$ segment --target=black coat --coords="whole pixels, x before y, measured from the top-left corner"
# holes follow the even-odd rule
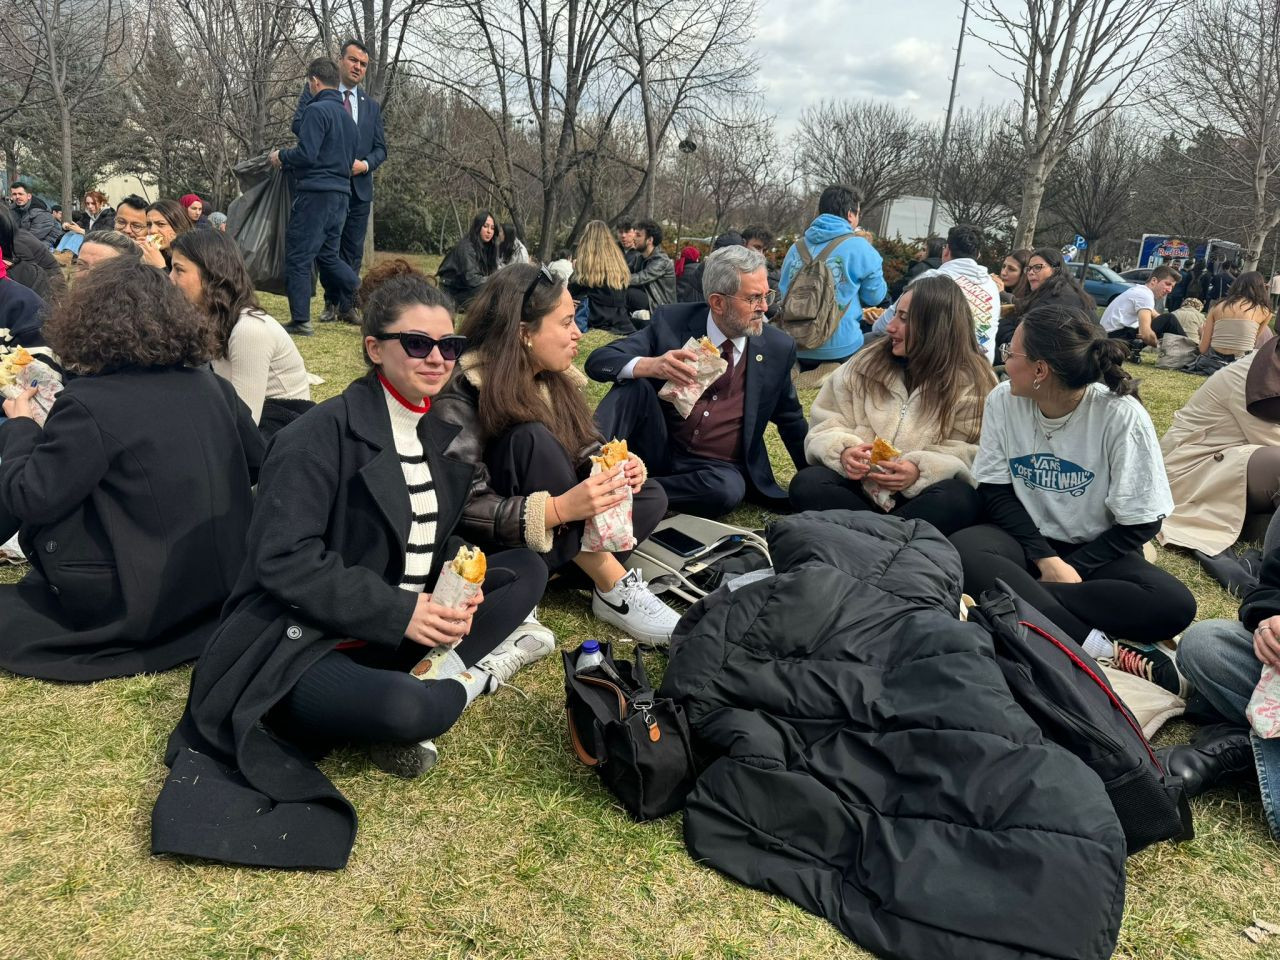
[[[399,588],[411,522],[410,503],[380,383],[371,373],[278,432],[263,468],[249,541],[249,556],[221,624],[195,668],[186,712],[170,739],[165,761],[172,768],[152,815],[152,850],[258,866],[338,869],[346,864],[358,825],[354,809],[298,747],[267,732],[259,721],[291,690],[302,674],[342,639],[353,638],[394,648],[402,641],[419,595]],[[475,466],[443,455],[457,428],[426,415],[419,428],[440,506],[430,585],[450,552],[446,541],[461,515]]]
[[[616,289],[605,287],[588,287],[571,281],[569,285],[570,294],[576,300],[588,299],[589,303],[588,325],[590,329],[599,329],[618,334],[629,335],[637,329],[631,320],[626,301],[626,288]]]
[[[19,229],[14,236],[14,258],[8,270],[9,277],[33,290],[43,301],[52,302],[65,293],[66,285],[62,269],[49,247],[28,231]]]
[[[252,506],[251,485],[262,457],[262,438],[230,384],[206,370],[168,368],[81,377],[69,381],[55,403],[43,430],[27,417],[0,426],[0,508],[20,525],[20,541],[33,566],[20,585],[0,588],[0,666],[19,674],[63,681],[89,681],[168,669],[199,656],[240,569]]]
[[[18,345],[29,347],[44,345],[42,327],[48,305],[29,287],[7,276],[0,279],[0,327],[9,331],[12,339],[7,345]]]
[[[1039,727],[1016,703],[993,656],[992,638],[979,626],[957,620],[963,568],[953,547],[927,523],[846,511],[803,514],[774,523],[768,535],[777,576],[709,599],[686,614],[677,629],[661,693],[681,701],[708,763],[687,800],[683,832],[691,855],[745,884],[786,897],[828,920],[877,957],[924,960],[943,958],[1097,960],[1111,956],[1122,919],[1126,840],[1101,781],[1080,759],[1042,737]]]
[[[759,336],[748,337],[744,358],[748,363],[746,370],[743,429],[743,446],[746,471],[756,491],[766,498],[783,499],[787,496],[776,483],[764,441],[764,434],[769,421],[776,423],[781,438],[797,469],[805,467],[804,443],[808,427],[790,375],[796,360],[795,340],[767,323]],[[682,348],[690,337],[698,339],[707,333],[708,306],[704,304],[673,304],[656,310],[650,325],[634,334],[596,349],[586,361],[585,370],[589,377],[599,382],[613,383],[631,358],[658,356],[670,350]]]
[[[1052,287],[1026,297],[1017,303],[1013,312],[1008,315],[1002,315],[997,328],[996,343],[996,362],[1001,363],[998,352],[1001,345],[1010,343],[1022,318],[1028,310],[1047,305],[1074,307],[1085,311],[1091,318],[1094,314],[1095,304],[1087,293],[1080,289],[1068,278],[1057,278],[1045,281]]]
[[[1256,630],[1261,621],[1280,614],[1280,550],[1275,550],[1264,557],[1259,581],[1245,596],[1239,611],[1239,618],[1243,625],[1250,630]]]
[[[481,289],[491,272],[481,254],[469,236],[464,236],[443,260],[437,271],[438,284],[453,297],[459,307],[465,307]]]

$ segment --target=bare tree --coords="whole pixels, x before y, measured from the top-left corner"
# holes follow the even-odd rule
[[[863,219],[873,227],[877,214],[887,203],[916,189],[928,169],[928,148],[924,128],[908,111],[884,103],[856,100],[827,101],[806,109],[801,115],[795,139],[797,164],[812,188],[819,188],[836,183],[857,186],[863,192]]]
[[[92,110],[97,102],[119,93],[137,65],[129,47],[136,25],[144,36],[148,9],[140,4],[132,9],[122,0],[27,0],[14,8],[11,18],[0,21],[0,36],[8,46],[7,56],[46,93],[57,117],[61,158],[61,204],[70,211],[74,194],[74,118],[79,112]]]
[[[1005,224],[1011,219],[1011,207],[1015,200],[1021,158],[1018,146],[1008,135],[1009,111],[988,107],[971,110],[962,108],[956,112],[952,125],[946,155],[941,158],[939,202],[953,223],[969,223],[985,230]],[[930,153],[935,156],[941,140],[940,130],[930,131]]]
[[[1180,8],[1180,29],[1170,32],[1168,49],[1180,62],[1196,64],[1199,79],[1194,97],[1161,96],[1162,114],[1177,119],[1177,128],[1197,130],[1195,148],[1183,151],[1184,177],[1215,198],[1205,211],[1222,232],[1241,231],[1246,269],[1255,269],[1269,233],[1280,223],[1280,5],[1274,0],[1192,0]]]
[[[1046,190],[1045,206],[1060,216],[1065,224],[1085,239],[1091,253],[1097,251],[1100,240],[1114,238],[1120,227],[1127,223],[1133,211],[1137,184],[1142,173],[1154,160],[1152,152],[1143,145],[1147,126],[1133,117],[1117,113],[1097,124],[1084,139],[1072,147],[1059,165]]]
[[[693,138],[701,145],[693,155],[691,189],[706,199],[712,216],[712,234],[720,233],[730,213],[747,202],[760,185],[772,176],[771,161],[776,151],[772,117],[765,114],[756,105],[750,105],[742,114],[713,127],[697,130]]]
[[[1139,88],[1139,74],[1154,63],[1153,46],[1176,0],[980,0],[975,16],[991,35],[980,36],[1009,66],[1003,75],[1020,91],[1020,122],[1009,134],[1020,139],[1025,160],[1015,247],[1032,247],[1046,183],[1070,146],[1102,119],[1129,100]]]

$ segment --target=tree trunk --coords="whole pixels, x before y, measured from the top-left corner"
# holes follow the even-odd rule
[[[1039,212],[1044,195],[1047,176],[1045,157],[1041,154],[1029,158],[1024,173],[1021,191],[1022,200],[1016,234],[1013,245],[1014,249],[1028,249],[1033,248]]]
[[[72,125],[70,109],[64,96],[58,91],[56,97],[61,124],[61,204],[66,220],[70,222],[72,209],[73,185]]]
[[[362,266],[365,272],[366,272],[374,266],[375,248],[374,233],[375,219],[375,212],[371,204],[363,248]]]

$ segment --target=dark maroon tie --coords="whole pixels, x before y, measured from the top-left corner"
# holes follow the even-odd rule
[[[726,339],[723,343],[720,353],[722,358],[728,363],[725,371],[709,388],[714,395],[727,388],[732,378],[734,362],[734,346],[731,340]]]
[[[350,97],[351,91],[348,90],[343,92],[343,103],[344,109],[349,116],[352,116],[352,110],[350,102]]]

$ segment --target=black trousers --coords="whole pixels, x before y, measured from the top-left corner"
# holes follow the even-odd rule
[[[408,672],[430,649],[405,639],[394,651],[372,645],[355,649],[330,651],[307,671],[271,714],[271,723],[276,732],[318,754],[340,742],[416,742],[439,736],[453,725],[466,705],[465,692],[457,682],[419,681]],[[547,568],[532,551],[520,549],[491,555],[483,587],[484,599],[474,616],[471,633],[454,648],[469,667],[485,656],[517,628],[541,598],[547,581]]]
[[[1008,533],[995,525],[985,524],[961,530],[950,538],[960,555],[964,570],[965,591],[975,599],[994,586],[995,579],[1001,579],[1081,645],[1093,627],[1115,638],[1153,644],[1173,638],[1194,620],[1197,605],[1190,591],[1177,578],[1147,562],[1138,552],[1125,555],[1086,575],[1080,584],[1046,583],[1038,579],[1038,569],[1026,559],[1022,546]],[[1069,562],[1074,545],[1049,541],[1060,557]]]
[[[898,504],[889,514],[906,519],[926,520],[946,536],[976,523],[980,512],[980,503],[976,490],[965,480],[951,478],[928,486],[913,498],[898,497]],[[863,489],[862,482],[848,479],[821,465],[814,465],[799,471],[790,484],[789,493],[794,510],[800,511],[840,509],[845,510],[864,510],[882,514],[881,508],[873,503]]]
[[[360,200],[352,192],[339,243],[339,258],[347,264],[358,279],[362,262],[364,247],[371,207],[371,202]],[[345,292],[341,287],[331,290],[329,286],[324,285],[324,302],[328,305],[336,305],[341,312],[349,311],[354,305],[354,292],[344,298]]]
[[[675,512],[711,517],[721,516],[735,509],[753,489],[742,464],[700,457],[678,448],[670,439],[663,409],[657,395],[658,383],[646,378],[617,381],[596,408],[595,418],[603,436],[625,438],[630,450],[643,459],[651,476],[666,491],[669,507]],[[774,509],[786,509],[786,500],[777,505],[770,497],[764,505]]]
[[[515,426],[489,445],[485,455],[493,489],[502,496],[520,496],[542,491],[558,497],[582,481],[567,451],[542,423],[526,423]],[[637,543],[646,539],[666,514],[667,498],[662,488],[650,479],[633,498],[633,530]],[[541,556],[549,571],[557,571],[571,563],[581,552],[585,521],[575,521],[555,530],[551,551]],[[630,551],[615,554],[624,565]]]
[[[1179,335],[1185,335],[1184,330],[1179,320],[1170,311],[1156,317],[1152,322],[1152,331],[1158,339],[1167,333]],[[1108,332],[1108,337],[1128,342],[1132,348],[1140,348],[1147,345],[1139,338],[1137,328],[1124,327],[1117,330]]]

